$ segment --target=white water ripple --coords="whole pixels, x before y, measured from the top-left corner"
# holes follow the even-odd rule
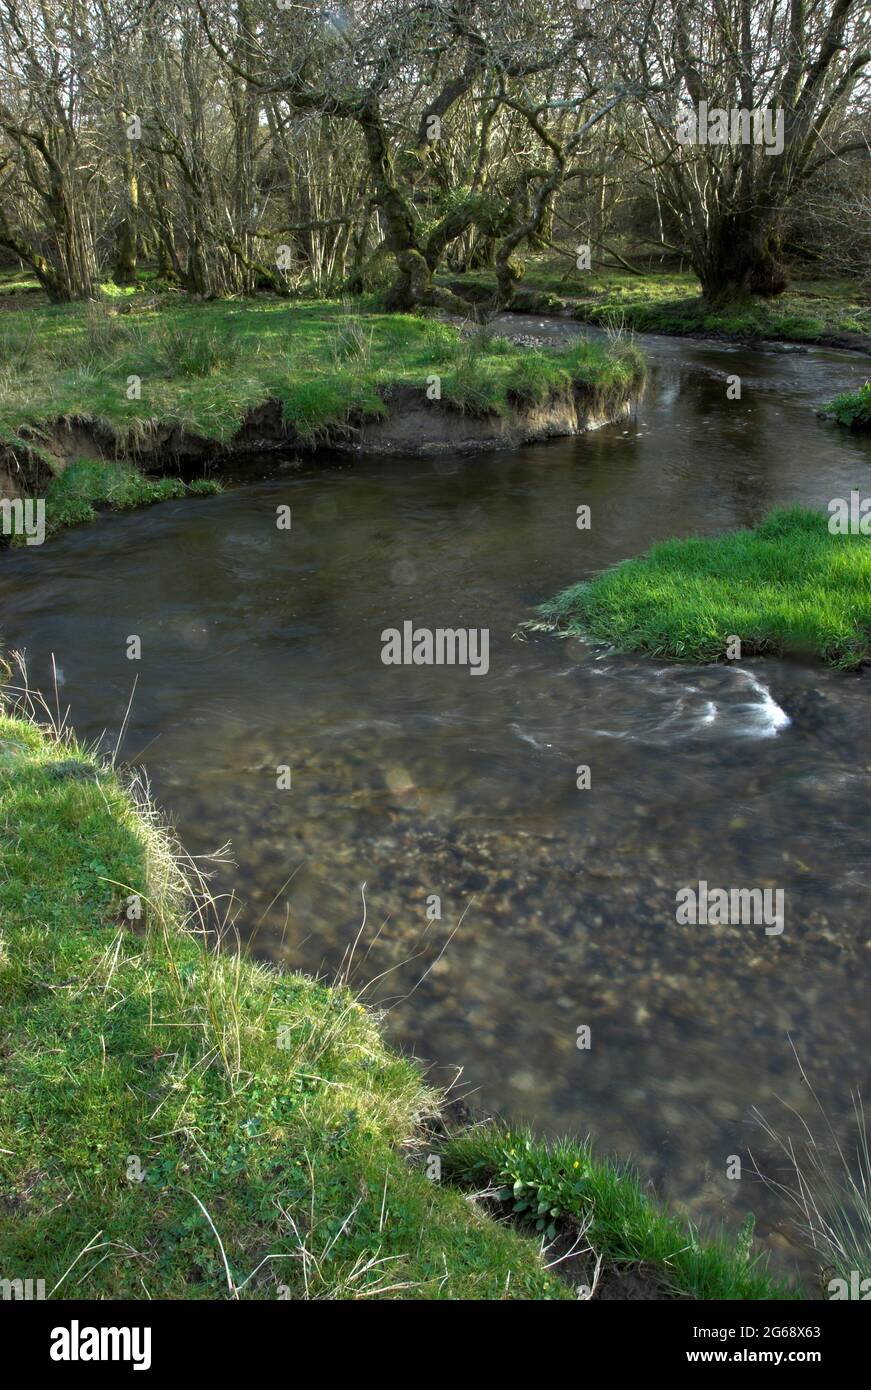
[[[667,744],[703,736],[713,729],[719,738],[773,738],[790,725],[790,718],[755,673],[739,666],[699,669],[632,667],[619,662],[608,666],[598,665],[587,674],[606,677],[613,688],[606,703],[613,712],[613,723],[603,725],[600,718],[588,728],[589,735],[650,745]],[[562,746],[564,729],[523,728],[518,722],[509,726],[514,736],[543,752]],[[583,718],[583,707],[574,706],[570,712],[573,729]],[[602,713],[601,689],[594,703],[597,715]]]

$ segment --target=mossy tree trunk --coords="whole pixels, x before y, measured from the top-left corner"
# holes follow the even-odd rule
[[[380,209],[386,231],[386,243],[395,260],[397,271],[396,277],[387,294],[386,305],[390,311],[410,311],[432,302],[433,288],[432,270],[418,241],[415,215],[409,199],[400,187],[396,176],[388,137],[380,111],[375,102],[369,102],[362,107],[357,117],[364,139],[373,187],[373,200]]]
[[[694,260],[694,268],[699,277],[705,302],[712,308],[722,308],[750,301],[753,296],[774,297],[783,293],[788,282],[788,273],[782,259],[780,231],[776,225],[763,223],[751,213],[724,218],[704,252]]]

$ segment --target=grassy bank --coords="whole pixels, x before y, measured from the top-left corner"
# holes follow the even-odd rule
[[[482,1216],[458,1194],[437,1187],[406,1161],[408,1147],[435,1103],[415,1066],[387,1051],[376,1023],[345,991],[208,952],[182,924],[187,908],[162,836],[142,820],[110,774],[99,772],[74,745],[64,749],[23,721],[0,720],[0,894],[3,1087],[0,1096],[0,1274],[43,1279],[60,1297],[227,1297],[228,1279],[248,1297],[276,1298],[285,1286],[295,1296],[477,1298],[570,1296],[564,1285],[543,1269],[535,1246]],[[128,922],[125,905],[131,892],[142,894],[144,918]]]
[[[460,1134],[450,1141],[443,1157],[448,1178],[475,1191],[490,1189],[499,1208],[537,1228],[550,1240],[567,1231],[595,1255],[607,1270],[631,1268],[642,1272],[651,1291],[663,1297],[688,1297],[700,1300],[753,1300],[790,1296],[786,1288],[774,1285],[759,1254],[753,1254],[753,1219],[749,1217],[738,1240],[701,1240],[695,1231],[654,1205],[631,1167],[597,1159],[588,1142],[566,1141],[547,1143],[526,1132],[489,1124]]]
[[[505,1180],[506,1158],[499,1132],[483,1129],[445,1144],[443,1182],[425,1176],[425,1157],[438,1141],[425,1135],[438,1103],[414,1063],[390,1052],[376,1020],[346,991],[206,948],[197,932],[202,923],[181,880],[166,836],[115,779],[70,739],[59,740],[27,719],[0,716],[0,1246],[0,1278],[44,1279],[48,1296],[98,1298],[370,1298],[573,1299],[578,1292],[545,1265],[535,1219],[515,1210],[513,1223],[498,1222],[463,1190]],[[704,1297],[776,1297],[778,1290],[755,1265],[747,1244],[706,1243],[653,1205],[632,1177],[575,1146],[546,1155],[546,1181],[560,1181],[559,1225],[593,1219],[585,1246],[621,1270],[647,1264],[658,1287]]]
[[[826,515],[800,508],[774,511],[759,527],[712,537],[668,541],[587,581],[568,588],[541,607],[542,625],[585,634],[611,643],[618,648],[688,661],[722,661],[731,635],[740,637],[743,655],[792,653],[853,669],[871,660],[871,545],[867,537],[831,535]]]
[[[55,421],[93,421],[108,431],[120,448],[132,452],[149,436],[168,427],[225,444],[239,431],[248,413],[268,400],[280,401],[285,419],[303,440],[313,443],[352,421],[384,416],[386,388],[403,384],[425,392],[437,377],[442,400],[470,413],[507,415],[518,405],[540,404],[574,386],[586,394],[593,408],[627,400],[643,379],[643,360],[633,347],[578,343],[565,352],[529,352],[485,332],[464,335],[451,325],[421,317],[375,313],[327,302],[292,304],[276,299],[204,304],[173,296],[158,299],[137,292],[118,302],[20,308],[0,315],[0,443],[14,450],[36,444]]]
[[[839,340],[871,349],[871,308],[861,286],[848,278],[824,277],[807,270],[796,270],[786,293],[774,300],[757,299],[727,311],[713,312],[702,302],[700,282],[690,270],[644,268],[637,274],[619,267],[578,271],[570,257],[546,254],[528,258],[515,307],[533,313],[563,312],[580,321],[604,327],[616,322],[636,331],[676,335],[705,334],[750,339],[768,339],[810,344]],[[496,279],[491,271],[445,278],[458,291],[482,300],[492,293]]]
[[[212,495],[222,490],[219,480],[205,477],[186,483],[175,477],[150,478],[134,465],[126,462],[100,459],[81,459],[72,463],[50,482],[45,495],[46,531],[49,535],[69,527],[94,521],[99,510],[126,511],[150,506],[160,502],[187,496]],[[24,545],[24,535],[14,539]]]

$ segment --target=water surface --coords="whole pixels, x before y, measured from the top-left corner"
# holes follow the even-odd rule
[[[562,587],[667,537],[754,524],[775,504],[817,504],[869,485],[870,444],[815,419],[815,406],[868,373],[865,359],[823,350],[795,356],[651,338],[648,395],[629,421],[588,436],[486,457],[308,465],[288,458],[270,476],[209,499],[190,499],[76,530],[44,546],[0,556],[6,646],[27,648],[32,681],[47,689],[53,652],[73,724],[85,739],[116,734],[137,678],[124,756],[147,767],[155,794],[193,854],[231,841],[236,867],[218,881],[236,889],[239,927],[262,954],[297,968],[334,975],[367,910],[352,983],[388,1007],[391,1035],[482,1109],[497,1108],[551,1133],[592,1133],[602,1147],[633,1158],[646,1177],[697,1219],[738,1221],[751,1207],[780,1268],[796,1263],[782,1206],[754,1179],[726,1180],[727,1157],[752,1151],[776,1171],[752,1117],[754,1105],[781,1120],[778,1097],[809,1117],[814,1107],[794,1061],[790,1038],[845,1138],[850,1088],[868,1087],[871,1026],[866,999],[871,952],[868,771],[869,680],[769,660],[700,669],[617,655],[591,644],[517,632],[536,604]],[[381,631],[410,619],[420,626],[490,629],[490,673],[381,664]],[[675,924],[675,891],[702,879],[719,886],[783,888],[786,930]],[[726,376],[741,374],[742,401],[726,401]],[[292,506],[292,531],[276,530],[276,507]],[[593,530],[577,531],[576,508],[591,505]],[[142,637],[142,660],[125,658],[129,635]],[[592,789],[576,789],[577,766],[590,765]],[[292,789],[277,790],[276,768],[291,767]],[[577,1049],[580,1026],[592,1028],[591,1049]],[[442,918],[426,914],[435,894]]]

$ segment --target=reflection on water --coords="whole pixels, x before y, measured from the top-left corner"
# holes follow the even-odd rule
[[[241,925],[262,953],[306,970],[334,973],[359,925],[364,882],[369,930],[356,955],[355,984],[387,1006],[393,1036],[486,1106],[526,1118],[545,1131],[590,1133],[637,1165],[697,1218],[739,1219],[752,1206],[779,1263],[793,1263],[776,1201],[751,1179],[726,1181],[727,1156],[766,1153],[751,1107],[777,1115],[776,1096],[810,1115],[789,1036],[837,1120],[854,1086],[867,1087],[871,1023],[863,996],[871,957],[868,917],[868,680],[769,661],[718,668],[675,668],[517,629],[540,599],[665,537],[755,523],[772,505],[797,501],[820,505],[868,479],[869,444],[815,421],[814,406],[865,373],[864,361],[826,352],[793,357],[649,339],[653,373],[647,397],[630,421],[587,437],[486,458],[354,464],[307,470],[289,460],[277,475],[216,498],[181,501],[77,531],[34,551],[3,555],[3,623],[9,647],[27,646],[33,680],[47,686],[50,654],[56,653],[73,722],[84,737],[117,731],[135,674],[139,677],[125,754],[148,767],[155,791],[194,854],[232,840]],[[384,667],[380,633],[409,619],[422,626],[490,629],[490,674],[474,680],[464,668]],[[676,926],[675,891],[703,879],[712,885],[785,889],[786,930],[776,938],[760,927]],[[740,372],[744,400],[726,402],[725,377]],[[275,507],[292,505],[292,532],[275,529]],[[593,531],[576,531],[578,504],[592,506]],[[142,662],[126,661],[126,638],[142,637]],[[276,768],[292,767],[292,790],[276,789]],[[591,1050],[576,1047],[580,1025],[592,1027]],[[587,765],[593,785],[577,789],[577,768]]]

